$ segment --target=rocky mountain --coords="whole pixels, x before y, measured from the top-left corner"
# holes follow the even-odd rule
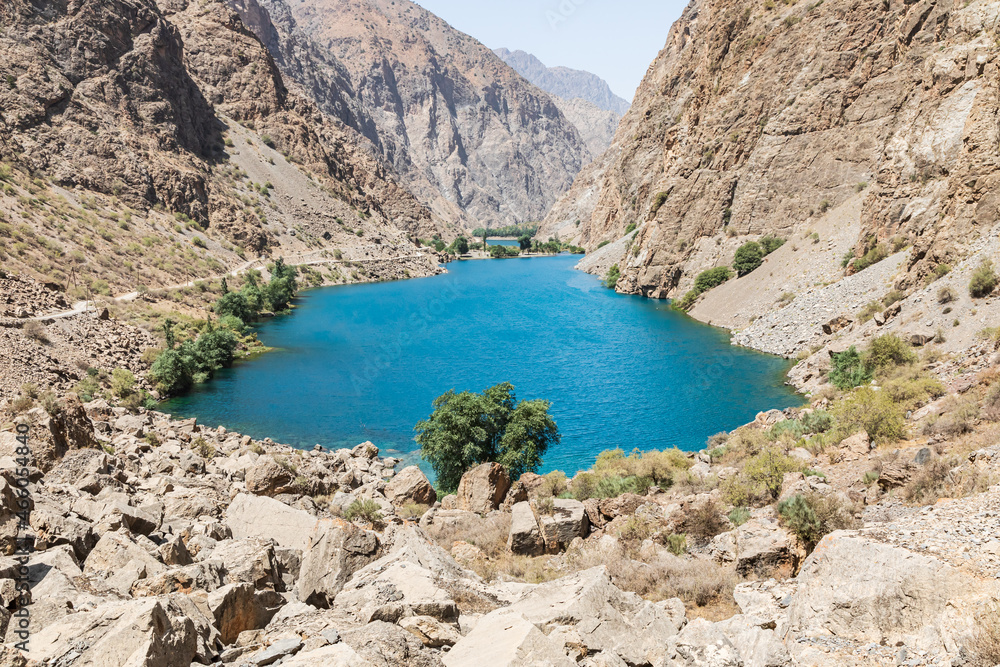
[[[322,110],[366,136],[390,162],[408,188],[440,218],[460,226],[503,225],[541,219],[591,156],[579,133],[551,98],[516,74],[486,47],[413,3],[403,0],[375,0],[288,2],[281,0],[230,0],[236,10],[268,46],[285,75],[315,99]]]
[[[267,49],[222,2],[127,0],[109,3],[41,5],[16,0],[0,7],[0,79],[0,178],[6,195],[0,203],[0,216],[17,224],[0,227],[4,267],[72,289],[73,298],[178,284],[217,275],[252,258],[276,254],[301,256],[336,249],[371,260],[415,254],[407,235],[437,228],[430,212],[393,179],[391,169],[363,137],[351,129],[326,119],[314,104],[288,89]]]
[[[836,216],[839,230],[856,229],[849,244],[858,258],[881,242],[887,248],[912,248],[892,286],[909,291],[939,267],[966,257],[996,221],[997,48],[989,30],[1000,13],[1000,3],[983,1],[954,6],[934,1],[912,3],[893,0],[865,7],[840,0],[792,4],[753,3],[742,0],[696,0],[671,29],[666,46],[651,67],[603,162],[585,173],[547,218],[546,228],[563,228],[580,218],[580,241],[589,249],[620,238],[630,224],[639,227],[634,240],[602,264],[618,263],[622,272],[618,290],[664,299],[685,292],[699,269],[731,262],[737,244],[768,234],[805,237],[828,216]],[[837,269],[838,261],[818,268],[820,273]],[[745,325],[751,312],[735,317]]]
[[[535,57],[522,51],[512,51],[502,48],[493,51],[516,71],[541,89],[551,94],[564,115],[576,127],[592,155],[598,156],[604,153],[610,145],[622,115],[629,104],[612,93],[607,83],[594,74],[562,67],[548,68]]]
[[[518,73],[543,90],[566,100],[582,99],[606,111],[612,112],[621,118],[628,110],[630,105],[628,101],[616,95],[605,81],[593,73],[564,67],[549,67],[536,57],[522,50],[512,51],[506,48],[498,48],[493,51]]]

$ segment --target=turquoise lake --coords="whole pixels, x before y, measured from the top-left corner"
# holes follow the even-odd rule
[[[665,302],[620,295],[603,287],[597,278],[572,269],[580,257],[565,255],[554,257],[449,263],[448,274],[426,279],[325,288],[304,292],[293,315],[278,317],[258,327],[259,338],[277,351],[219,373],[215,380],[160,407],[177,416],[300,447],[344,447],[368,440],[411,461],[416,457],[413,424],[429,415],[433,399],[449,389],[478,391],[505,380],[514,384],[519,399],[546,398],[562,434],[562,442],[546,454],[543,472],[557,468],[571,474],[589,467],[599,452],[611,448],[651,450],[677,446],[688,451],[702,448],[710,435],[750,422],[760,410],[801,405],[801,399],[783,382],[790,362],[730,346],[728,332],[707,326],[669,309]]]

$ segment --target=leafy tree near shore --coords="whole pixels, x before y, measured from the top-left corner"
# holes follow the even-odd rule
[[[526,234],[518,237],[518,243],[521,250],[525,251],[530,249],[532,245],[532,237]]]
[[[762,264],[765,254],[764,250],[759,243],[751,241],[743,245],[736,251],[733,266],[739,277],[743,277],[758,268]]]
[[[509,383],[501,383],[480,393],[450,391],[435,399],[431,416],[415,425],[416,439],[421,448],[421,456],[430,463],[437,476],[439,485],[446,491],[454,491],[466,471],[482,463],[493,462],[501,464],[513,480],[538,468],[547,449],[561,440],[558,427],[548,412],[551,404],[545,400],[517,401],[513,386]]]

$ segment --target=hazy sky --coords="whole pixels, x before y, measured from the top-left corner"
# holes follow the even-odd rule
[[[669,29],[687,3],[682,0],[414,0],[420,5],[491,48],[521,49],[533,54],[549,66],[563,66],[590,71],[607,80],[614,92],[630,102],[648,67],[665,44]]]

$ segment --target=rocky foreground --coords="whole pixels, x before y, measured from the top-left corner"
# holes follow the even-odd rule
[[[0,625],[5,633],[0,665],[121,666],[253,665],[601,666],[970,665],[980,614],[1000,593],[1000,489],[923,508],[906,508],[886,492],[928,463],[931,450],[899,451],[872,489],[843,491],[867,504],[863,528],[829,534],[808,557],[767,507],[678,557],[649,536],[630,542],[629,531],[644,516],[670,533],[719,495],[718,491],[681,497],[652,487],[647,495],[583,501],[539,496],[543,478],[529,474],[512,483],[498,465],[486,464],[466,474],[457,494],[440,499],[419,469],[382,456],[370,442],[340,451],[302,451],[147,411],[133,414],[99,400],[83,406],[70,397],[49,413],[37,407],[16,419],[28,428],[31,459],[25,470],[14,428],[0,432],[2,523],[0,571]],[[744,580],[734,588],[735,616],[712,622],[701,609],[673,597],[652,602],[613,583],[665,573],[692,578],[719,566],[732,568]],[[536,577],[482,576],[492,540],[526,565],[544,558],[556,574]],[[835,480],[787,474],[782,495],[800,492],[834,493]],[[854,438],[834,458],[850,465],[874,456],[868,442]],[[30,509],[18,551],[18,475],[26,474]],[[975,451],[963,466],[997,471],[1000,446]],[[691,466],[691,475],[727,475],[702,452]],[[25,562],[30,594],[17,593]]]

